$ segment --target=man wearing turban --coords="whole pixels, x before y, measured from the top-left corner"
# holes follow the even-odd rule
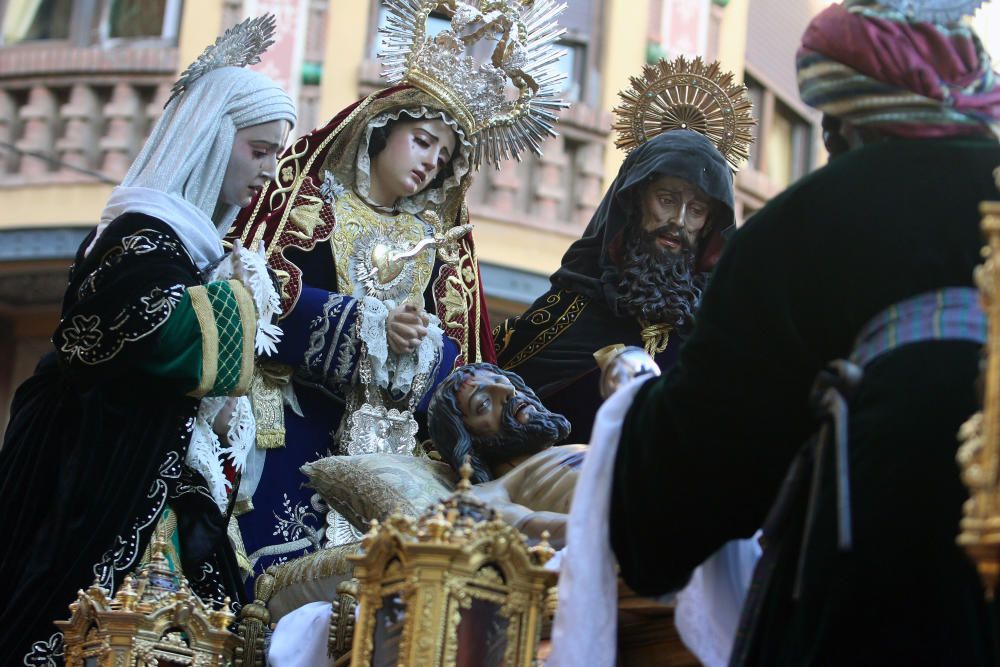
[[[730,238],[703,296],[698,318],[675,366],[657,380],[638,380],[620,390],[600,412],[569,523],[569,544],[590,515],[610,513],[610,543],[626,582],[639,593],[656,595],[683,587],[693,569],[728,540],[749,536],[764,525],[764,554],[747,602],[731,665],[987,665],[1000,661],[995,603],[986,601],[975,567],[955,542],[966,494],[955,461],[958,428],[977,408],[975,384],[986,323],[973,288],[973,270],[980,261],[979,201],[998,197],[991,173],[1000,162],[1000,149],[992,130],[1000,114],[1000,95],[988,57],[972,30],[958,23],[934,24],[874,3],[848,3],[830,6],[808,25],[797,60],[802,97],[827,114],[828,144],[839,153],[831,162],[778,195]],[[813,436],[822,422],[809,395],[819,375],[833,403],[850,410],[840,435],[820,447]],[[589,470],[613,465],[611,488],[588,490]],[[574,596],[571,583],[588,586],[587,571],[563,572],[561,602]],[[611,568],[610,551],[599,567]]]

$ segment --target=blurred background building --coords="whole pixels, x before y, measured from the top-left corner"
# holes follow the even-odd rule
[[[163,106],[177,74],[227,27],[250,15],[272,12],[278,17],[278,41],[258,68],[283,83],[300,105],[298,134],[323,123],[339,109],[381,85],[375,54],[384,11],[375,0],[0,0],[0,429],[6,422],[10,395],[49,346],[71,260],[80,241],[97,220],[113,185],[123,176]],[[519,312],[547,287],[547,276],[556,268],[565,249],[581,233],[624,156],[614,148],[610,112],[631,75],[663,55],[702,55],[744,78],[759,121],[750,164],[737,175],[737,218],[744,220],[780,190],[822,161],[817,115],[797,100],[793,56],[805,24],[830,0],[569,0],[562,66],[568,77],[565,95],[573,106],[563,114],[559,137],[546,142],[545,155],[480,173],[469,198],[486,291],[494,321]]]

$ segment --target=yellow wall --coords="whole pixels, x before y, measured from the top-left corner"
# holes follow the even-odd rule
[[[477,216],[473,209],[472,214],[477,256],[479,261],[545,275],[552,273],[560,266],[560,261],[567,248],[576,238],[530,227],[492,220]]]
[[[213,44],[216,38],[220,35],[223,12],[223,0],[200,0],[196,2],[189,1],[184,3],[178,34],[178,73],[184,69],[200,55],[208,45]]]
[[[718,58],[724,71],[733,72],[735,81],[742,81],[745,67],[745,57],[747,38],[747,23],[750,0],[731,0],[723,11],[719,28],[718,43]]]
[[[645,0],[607,0],[603,3],[604,19],[601,34],[604,42],[599,69],[601,90],[598,104],[600,109],[610,111],[619,104],[618,91],[629,87],[629,78],[640,74],[646,58],[646,27],[649,19],[648,4]],[[625,156],[623,152],[615,148],[613,135],[607,145],[604,162],[605,171],[603,189],[607,189],[613,181]]]
[[[319,110],[320,123],[324,123],[341,109],[358,99],[359,66],[366,52],[370,15],[370,3],[366,0],[341,0],[328,4],[327,28]]]
[[[92,226],[96,224],[111,191],[111,185],[91,184],[78,184],[74,185],[37,185],[14,188],[3,188],[0,192],[2,203],[0,210],[0,227],[17,228],[77,225],[84,226]]]

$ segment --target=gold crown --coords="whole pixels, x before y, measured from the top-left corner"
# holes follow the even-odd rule
[[[723,73],[717,61],[707,67],[700,57],[690,61],[682,56],[672,61],[661,59],[657,64],[644,66],[642,78],[631,77],[631,89],[618,93],[624,102],[614,110],[617,119],[613,127],[620,134],[615,145],[628,152],[656,135],[678,129],[687,129],[697,131],[713,141],[733,170],[737,171],[748,158],[753,138],[750,130],[756,123],[752,116],[752,105],[744,85],[734,84],[732,73]]]
[[[548,136],[556,136],[552,126],[558,110],[567,106],[558,96],[564,76],[554,67],[564,52],[554,48],[554,42],[564,33],[555,20],[567,5],[545,0],[386,0],[388,14],[380,56],[384,66],[383,76],[392,84],[409,83],[436,97],[464,128],[474,146],[471,161],[476,168],[485,160],[498,166],[501,159],[518,158],[525,149],[541,155],[540,143]],[[479,62],[465,53],[482,39],[496,42],[489,62]],[[427,22],[433,12],[450,16],[450,26],[432,37],[427,35]],[[516,98],[508,99],[507,90],[512,84],[517,90]]]

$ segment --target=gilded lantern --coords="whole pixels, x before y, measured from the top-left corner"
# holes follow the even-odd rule
[[[351,656],[351,667],[391,667],[529,666],[534,664],[547,596],[557,575],[543,567],[554,553],[547,541],[530,548],[524,537],[469,492],[471,468],[466,463],[457,492],[416,520],[395,514],[381,525],[374,521],[362,542],[362,553],[350,557],[355,563],[354,593],[360,603]]]

